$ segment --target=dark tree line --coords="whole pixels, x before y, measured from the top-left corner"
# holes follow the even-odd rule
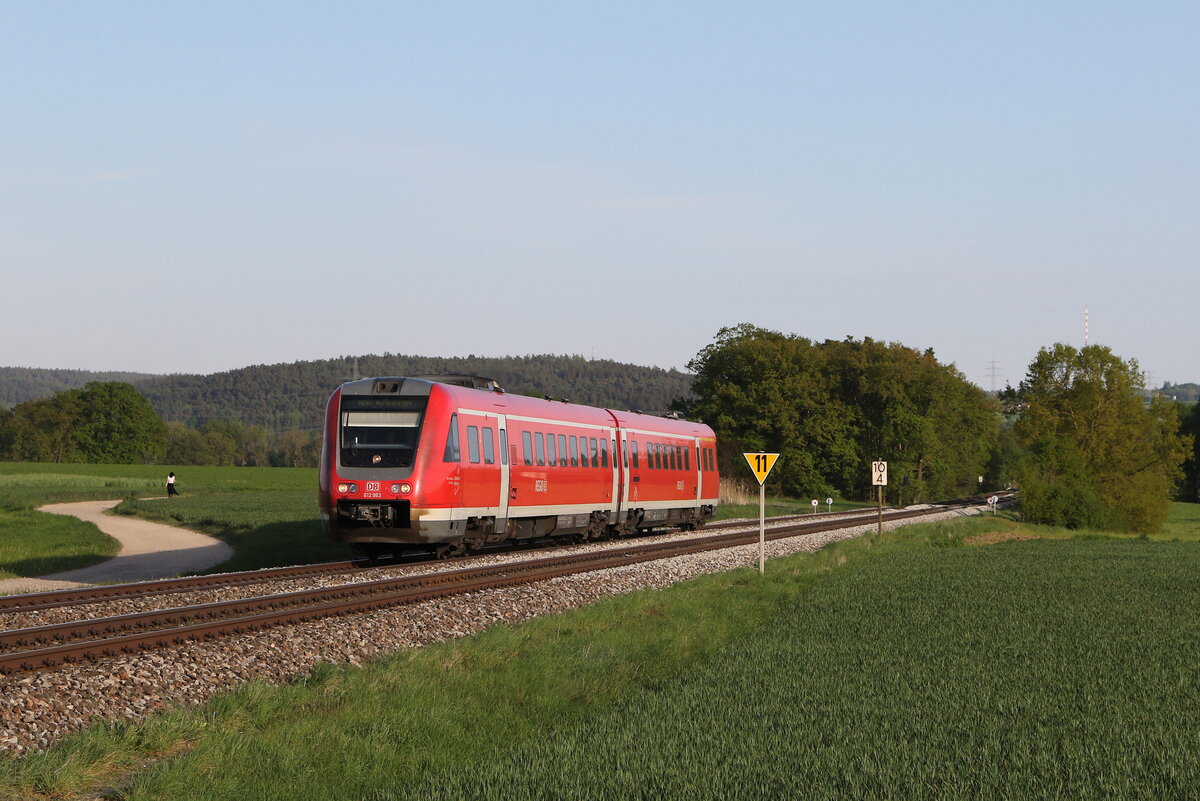
[[[436,358],[385,354],[251,367],[209,375],[142,376],[131,381],[164,420],[178,422],[195,429],[222,421],[234,421],[249,427],[260,426],[277,433],[293,429],[317,431],[328,395],[342,382],[362,377],[397,375],[475,374],[495,379],[509,392],[538,396],[546,395],[588,405],[653,412],[666,412],[674,399],[689,396],[691,376],[681,372],[574,356],[545,355],[497,358]],[[0,368],[0,397],[23,401],[48,396],[51,392],[21,397],[19,389],[35,390],[48,384],[30,383],[29,369]],[[43,371],[45,380],[67,380],[88,375],[71,371]],[[68,388],[55,385],[53,392]]]
[[[18,367],[1,367],[0,372],[0,407],[9,408],[26,401],[47,398],[56,393],[72,389],[81,389],[90,382],[119,382],[133,384],[152,377],[148,374],[124,372],[98,372]]]
[[[0,459],[12,461],[132,464],[147,463],[203,465],[316,466],[320,447],[318,432],[293,429],[277,433],[260,426],[247,426],[235,421],[211,421],[196,430],[175,422],[165,424],[146,399],[134,386],[118,382],[91,382],[83,388],[63,391],[46,398],[20,403],[10,410],[0,410]]]
[[[723,330],[688,366],[695,371],[694,401],[679,404],[682,411],[710,424],[719,436],[726,475],[749,475],[740,453],[761,451],[781,453],[771,478],[780,482],[783,493],[803,497],[821,497],[830,494],[859,499],[871,497],[870,462],[880,459],[889,461],[888,499],[906,502],[976,493],[997,439],[998,405],[951,366],[940,364],[930,350],[923,353],[901,345],[868,339],[818,342],[744,324]]]
[[[166,426],[144,397],[131,385],[118,382],[91,382],[81,389],[72,389],[57,393],[49,398],[25,402],[0,413],[0,454],[7,460],[45,462],[145,463],[159,461],[165,452]]]

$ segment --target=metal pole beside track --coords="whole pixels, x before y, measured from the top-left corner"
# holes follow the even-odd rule
[[[765,484],[760,482],[760,503],[759,536],[759,561],[760,575],[765,575]]]

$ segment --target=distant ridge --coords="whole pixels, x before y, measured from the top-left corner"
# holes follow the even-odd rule
[[[47,397],[59,392],[75,388],[80,388],[93,381],[110,382],[123,382],[133,384],[155,376],[150,374],[129,372],[98,372],[64,369],[48,369],[21,367],[0,367],[0,407],[9,408],[24,401]]]
[[[0,398],[7,407],[95,381],[124,381],[138,388],[164,420],[196,427],[213,420],[236,420],[248,426],[261,425],[273,431],[319,428],[326,400],[333,389],[344,381],[362,377],[465,373],[493,378],[508,392],[561,399],[577,403],[657,413],[666,412],[674,399],[689,397],[692,377],[684,372],[567,355],[537,355],[497,358],[474,357],[446,358],[383,354],[257,366],[207,375],[157,375],[0,367]]]

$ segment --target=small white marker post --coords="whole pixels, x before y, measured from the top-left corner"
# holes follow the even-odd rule
[[[827,497],[826,500],[827,507],[827,512],[831,514],[831,509],[833,501],[832,497]]]
[[[765,480],[779,457],[779,453],[745,453],[743,454],[760,485],[759,560],[760,575],[765,574]]]
[[[882,536],[883,496],[883,487],[887,485],[887,461],[876,461],[872,462],[872,483],[879,487],[878,494],[879,511],[878,522],[878,534]]]
[[[816,514],[819,503],[817,499],[813,499],[811,502],[813,509],[812,514]]]
[[[993,515],[995,515],[997,506],[999,500],[998,496],[994,495],[988,498],[988,503],[991,508]]]

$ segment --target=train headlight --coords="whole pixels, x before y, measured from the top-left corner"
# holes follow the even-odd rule
[[[412,488],[409,483],[405,482],[398,485],[398,490],[400,494],[408,494],[411,492]]]
[[[358,487],[356,483],[351,483],[349,486],[349,492],[353,494],[358,492]]]
[[[391,485],[390,490],[393,495],[400,493],[400,485],[395,483]]]
[[[339,483],[337,486],[337,491],[340,493],[347,493],[349,490],[349,484],[345,483]]]

